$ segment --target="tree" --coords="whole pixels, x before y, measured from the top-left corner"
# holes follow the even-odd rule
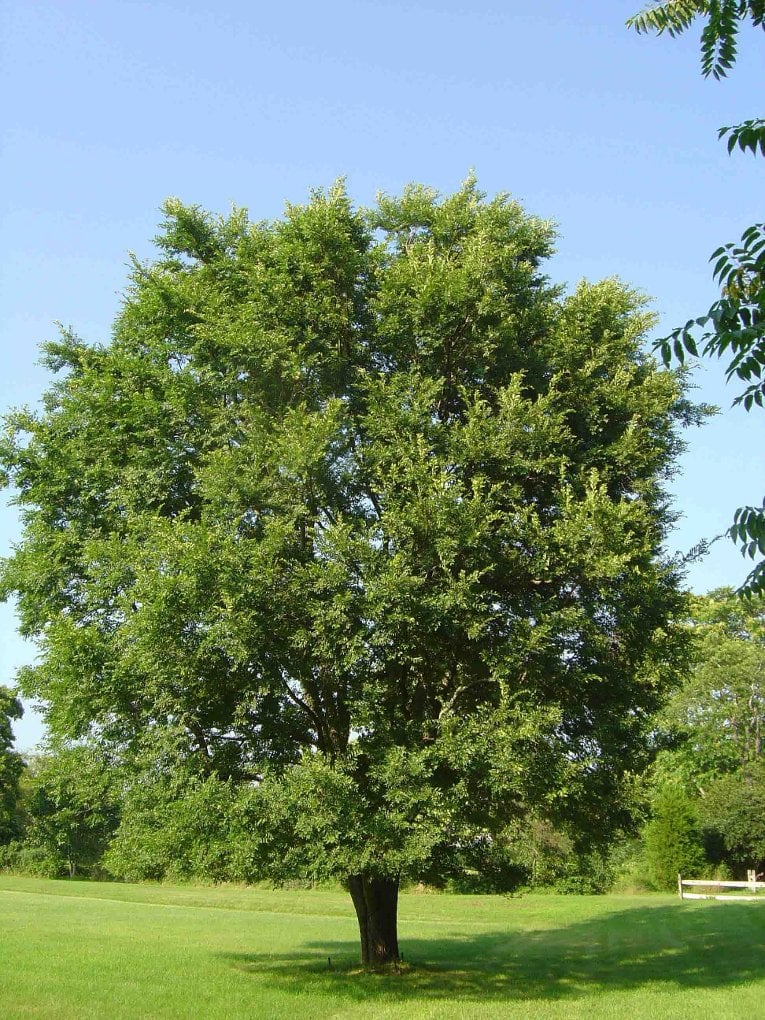
[[[696,874],[706,864],[699,822],[695,805],[681,787],[676,785],[667,785],[658,791],[652,807],[652,816],[645,828],[643,836],[646,862],[651,881],[658,889],[669,890],[675,888],[678,874]]]
[[[765,398],[765,224],[758,222],[745,230],[739,243],[725,244],[712,253],[710,261],[714,262],[714,277],[721,286],[721,298],[703,315],[688,322],[657,343],[666,365],[675,357],[682,365],[687,353],[707,355],[730,358],[726,371],[727,381],[736,376],[747,385],[734,401],[749,411],[755,404],[763,409]],[[753,27],[765,29],[765,3],[761,0],[667,0],[629,19],[628,24],[639,32],[679,35],[699,18],[706,19],[701,35],[702,74],[719,79],[726,76],[736,61],[738,35],[742,24],[750,21]],[[749,595],[765,592],[765,500],[762,507],[747,506],[738,509],[727,533],[732,540],[741,544],[743,553],[751,558],[760,557],[741,588],[742,594]],[[728,153],[737,149],[765,155],[765,118],[754,118],[737,125],[720,128],[719,137],[727,138]]]
[[[20,781],[24,765],[21,756],[13,750],[14,740],[12,721],[22,718],[23,710],[21,703],[7,687],[0,686],[0,845],[8,842],[19,834],[19,815]]]
[[[710,787],[699,806],[702,824],[720,839],[731,863],[741,869],[753,869],[760,873],[765,866],[765,760],[754,763],[750,763],[733,773],[718,778]]]
[[[2,572],[4,593],[17,593],[22,632],[38,640],[41,661],[19,675],[23,691],[44,700],[53,730],[173,765],[196,760],[203,775],[238,784],[254,853],[272,877],[334,875],[345,880],[356,909],[365,964],[398,959],[396,908],[399,882],[527,817],[542,818],[582,842],[596,842],[627,820],[622,789],[646,757],[645,729],[666,685],[684,666],[687,640],[672,621],[683,607],[678,565],[662,556],[662,545],[674,519],[664,487],[681,446],[679,428],[704,416],[684,398],[678,376],[659,368],[640,346],[652,320],[640,296],[615,280],[581,285],[566,298],[539,269],[552,247],[553,229],[502,195],[488,202],[471,179],[449,199],[417,185],[369,210],[353,209],[341,185],[287,210],[282,221],[251,224],[241,210],[221,220],[171,199],[155,263],[137,265],[110,344],[89,347],[70,333],[46,347],[49,368],[59,372],[40,413],[15,412],[0,454],[22,510],[24,537]]]
[[[119,825],[103,859],[103,867],[113,876],[130,881],[153,880],[187,881],[191,880],[247,882],[267,877],[252,855],[251,827],[239,824],[246,812],[242,803],[248,792],[229,780],[225,781],[214,775],[204,776],[194,760],[169,770],[156,767],[143,773],[135,768],[126,780],[121,800]]]
[[[23,850],[32,851],[38,866],[53,877],[93,874],[99,870],[100,861],[119,820],[119,792],[113,765],[94,749],[81,745],[67,747],[53,744],[44,754],[33,757],[30,762],[25,802],[26,824],[23,839]]]
[[[762,806],[765,793],[764,777],[765,753],[765,597],[757,594],[742,600],[729,588],[722,588],[691,601],[690,629],[695,646],[693,669],[657,717],[657,729],[667,747],[658,755],[650,773],[650,782],[656,791],[673,788],[692,800],[711,856],[739,870],[745,863],[760,865],[763,854]]]
[[[673,735],[673,747],[663,765],[663,771],[685,779],[688,786],[705,796],[709,783],[724,774],[735,772],[765,758],[765,599],[762,595],[741,601],[730,588],[722,588],[691,601],[691,629],[695,639],[695,663],[689,676],[673,695],[659,717],[659,727]]]

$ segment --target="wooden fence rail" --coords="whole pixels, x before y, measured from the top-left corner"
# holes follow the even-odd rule
[[[758,895],[758,893],[765,893],[765,882],[757,880],[763,876],[759,876],[753,871],[748,871],[747,881],[735,880],[729,880],[685,879],[678,873],[678,891],[681,899],[711,899],[725,901],[751,902],[758,899],[765,902],[765,895]],[[702,887],[708,889],[714,889],[731,888],[748,890],[751,895],[717,893],[711,892],[686,892],[685,887]]]

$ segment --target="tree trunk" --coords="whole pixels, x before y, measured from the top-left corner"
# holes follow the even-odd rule
[[[363,873],[349,876],[348,886],[357,916],[359,925],[362,963],[366,966],[377,966],[399,962],[399,951],[397,937],[397,913],[399,882],[398,878],[382,878]]]

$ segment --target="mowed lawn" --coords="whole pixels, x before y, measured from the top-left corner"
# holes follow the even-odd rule
[[[348,897],[340,893],[78,883],[0,876],[0,1017],[83,1018],[95,1017],[274,1018],[554,1018],[765,1018],[765,903],[680,902],[674,897],[470,897],[407,894],[401,897],[400,938],[406,966],[401,974],[366,974],[358,971],[355,922]]]

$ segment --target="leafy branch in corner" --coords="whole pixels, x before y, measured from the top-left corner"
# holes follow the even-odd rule
[[[709,258],[714,263],[713,276],[721,288],[721,296],[705,315],[692,319],[654,343],[668,366],[673,359],[682,365],[687,355],[727,357],[726,381],[736,377],[747,385],[734,401],[749,411],[755,406],[765,408],[765,224],[758,223],[746,228],[739,242],[721,245]],[[699,17],[707,19],[701,34],[701,62],[703,77],[724,78],[736,61],[738,34],[743,23],[749,21],[753,27],[765,29],[765,0],[667,0],[630,18],[626,24],[640,33],[680,35]],[[727,535],[741,546],[742,555],[760,558],[740,589],[741,595],[750,596],[765,591],[765,500],[762,507],[743,507],[738,509]],[[765,156],[765,118],[753,118],[736,125],[721,127],[717,137],[725,139],[729,155],[737,149]]]

